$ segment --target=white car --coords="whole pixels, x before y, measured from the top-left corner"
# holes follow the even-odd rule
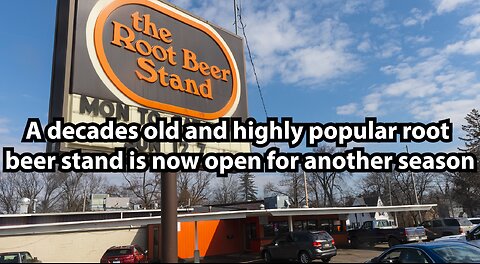
[[[480,247],[480,224],[476,225],[473,229],[466,234],[454,235],[446,236],[439,238],[435,239],[435,241],[456,241],[467,242],[478,247]]]
[[[480,217],[475,217],[477,218],[468,218],[469,221],[473,223],[471,224],[477,225],[475,224],[480,224]]]

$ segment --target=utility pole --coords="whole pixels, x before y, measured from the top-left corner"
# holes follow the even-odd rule
[[[413,171],[410,171],[413,184],[415,198],[416,200],[416,204],[419,205],[418,195],[417,192],[415,179]],[[420,223],[423,222],[421,213],[419,210],[418,212]],[[406,150],[407,154],[409,153],[407,144],[406,146]]]
[[[87,211],[86,210],[86,187],[84,188],[83,199],[83,212]]]
[[[307,180],[306,173],[307,172],[303,171],[304,180],[305,194],[306,207],[308,208],[309,206],[308,193]]]
[[[393,164],[392,171],[390,177],[388,179],[389,190],[390,206],[393,206],[392,192],[391,187],[391,183],[393,176],[395,172],[395,164]],[[398,221],[396,212],[392,212],[394,213],[395,225],[398,226]]]
[[[235,34],[238,35],[238,31],[237,18],[237,7],[236,0],[232,1],[234,2],[234,15],[235,19],[234,17]]]

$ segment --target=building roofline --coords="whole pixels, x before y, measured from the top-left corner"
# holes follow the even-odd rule
[[[429,210],[437,204],[428,204],[426,205],[412,205],[392,206],[370,207],[345,207],[323,208],[298,208],[276,209],[254,210],[229,211],[221,212],[196,213],[184,214],[178,215],[178,222],[184,222],[233,219],[243,219],[247,217],[262,216],[292,216],[315,215],[325,215],[340,214],[378,212],[393,212],[410,211]],[[127,229],[140,228],[152,224],[161,224],[161,216],[154,216],[152,217],[144,217],[85,221],[63,222],[5,226],[0,226],[0,237],[6,236],[29,235],[51,233],[58,233],[81,232],[120,229]]]

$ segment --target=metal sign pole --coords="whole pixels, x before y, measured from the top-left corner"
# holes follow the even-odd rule
[[[173,172],[161,172],[161,225],[162,239],[161,248],[162,258],[162,262],[173,263],[178,263],[177,223],[177,173]]]

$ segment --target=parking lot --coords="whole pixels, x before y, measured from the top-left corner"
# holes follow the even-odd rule
[[[384,250],[389,247],[386,245],[379,245],[374,248],[368,249],[338,249],[337,256],[333,257],[330,263],[362,263],[368,260],[381,254]],[[202,263],[263,263],[263,261],[258,254],[236,254],[233,255],[209,257],[202,260]],[[321,263],[321,260],[317,260],[313,262]]]

